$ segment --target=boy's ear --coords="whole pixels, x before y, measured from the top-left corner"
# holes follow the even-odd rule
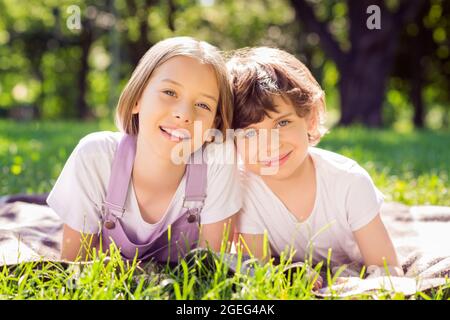
[[[307,129],[308,133],[310,133],[316,131],[318,123],[318,118],[315,112],[311,111],[307,117]]]

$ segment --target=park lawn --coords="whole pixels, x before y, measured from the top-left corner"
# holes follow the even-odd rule
[[[450,205],[449,185],[450,149],[450,132],[416,131],[408,133],[399,133],[389,129],[367,129],[360,127],[334,128],[325,136],[318,146],[344,155],[354,159],[369,172],[378,188],[384,193],[387,201],[397,201],[409,205]],[[103,130],[116,130],[112,122],[93,122],[85,123],[65,121],[28,122],[20,123],[0,119],[0,195],[19,193],[42,193],[50,191],[64,164],[80,138],[91,132]]]
[[[286,278],[282,269],[289,261],[282,261],[280,265],[256,265],[254,276],[239,273],[228,275],[227,265],[220,256],[215,261],[216,270],[210,273],[199,258],[195,264],[188,266],[183,260],[178,270],[163,267],[155,272],[151,265],[139,269],[136,264],[124,265],[118,254],[113,251],[109,263],[104,263],[106,258],[102,252],[91,264],[81,268],[74,267],[64,268],[59,263],[23,263],[12,268],[0,267],[0,299],[225,299],[317,299],[312,292],[313,281],[306,277],[305,267]],[[448,168],[450,152],[447,147],[450,134],[442,132],[418,131],[406,134],[398,133],[391,130],[370,130],[358,127],[333,129],[323,140],[319,146],[348,156],[356,160],[369,171],[378,187],[383,191],[387,199],[411,205],[416,204],[450,205],[448,193]],[[54,121],[22,123],[0,120],[0,148],[1,176],[0,195],[23,192],[32,193],[48,192],[79,139],[88,133],[101,130],[116,130],[111,122],[87,123]],[[446,286],[431,292],[417,294],[411,297],[381,291],[376,299],[447,299],[450,286],[449,281]],[[374,299],[371,294],[362,294],[351,298],[364,299]],[[333,283],[331,275],[327,273],[328,282]],[[325,262],[321,270],[327,270]],[[317,272],[321,266],[315,266]]]

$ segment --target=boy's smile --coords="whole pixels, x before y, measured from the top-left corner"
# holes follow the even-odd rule
[[[281,166],[287,161],[292,152],[293,151],[290,151],[274,158],[262,161],[263,164],[268,167]]]
[[[296,173],[302,166],[308,154],[309,141],[308,134],[312,124],[308,117],[301,117],[297,115],[294,107],[288,98],[284,98],[277,95],[273,95],[273,102],[276,107],[277,112],[268,112],[268,116],[264,117],[263,121],[256,123],[244,128],[244,134],[239,138],[237,143],[238,149],[247,169],[256,174],[260,175],[264,175],[266,179],[284,180],[290,177]],[[275,168],[269,173],[263,173],[265,168]],[[260,135],[264,133],[264,137]]]

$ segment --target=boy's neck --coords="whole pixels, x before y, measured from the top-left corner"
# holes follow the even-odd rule
[[[288,177],[284,179],[271,179],[270,176],[262,176],[264,181],[271,189],[276,190],[281,190],[289,188],[289,186],[293,186],[297,187],[302,184],[309,181],[311,177],[314,177],[315,173],[315,167],[311,156],[309,152],[301,165]]]

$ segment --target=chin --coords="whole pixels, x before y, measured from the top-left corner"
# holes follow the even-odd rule
[[[290,177],[292,173],[291,171],[283,170],[282,168],[278,168],[278,170],[276,173],[272,174],[264,174],[263,175],[264,171],[260,171],[259,175],[264,176],[270,179],[277,180],[282,180],[286,179]],[[268,170],[266,169],[261,169],[264,170]]]

